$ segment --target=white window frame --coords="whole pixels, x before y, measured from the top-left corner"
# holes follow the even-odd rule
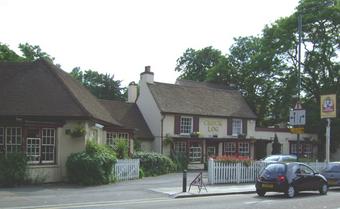
[[[129,133],[127,132],[107,132],[106,137],[106,144],[112,147],[114,147],[115,141],[119,139],[124,139],[128,140],[129,138]]]
[[[41,153],[41,139],[39,138],[26,138],[26,155],[28,159],[28,163],[33,164],[38,164],[40,163]]]
[[[55,163],[56,161],[56,138],[56,129],[54,128],[42,128],[42,132],[41,149],[41,163]],[[52,160],[48,159],[49,160],[43,160],[43,154],[45,159],[50,155],[52,156]],[[45,152],[43,152],[43,151],[45,147]],[[53,151],[50,151],[51,150]]]
[[[217,152],[216,153],[217,149],[216,151],[216,146],[207,146],[207,155],[208,157],[212,156],[216,156]],[[213,151],[213,155],[211,154]]]
[[[290,149],[291,153],[289,154],[297,154],[297,143],[292,143],[290,144],[291,148]],[[300,142],[300,146],[299,153],[301,155],[303,150],[302,149],[302,145]]]
[[[20,127],[6,127],[5,135],[6,145],[5,150],[6,153],[21,152],[22,142],[23,142],[22,137],[22,128]],[[13,135],[12,130],[15,130],[15,132]],[[18,134],[18,130],[20,130],[20,134]],[[8,130],[11,130],[10,133],[8,133]]]
[[[242,126],[243,126],[242,121],[242,119],[232,119],[232,135],[234,136],[238,136],[238,135],[243,133]]]
[[[199,144],[192,144],[189,149],[189,161],[192,163],[200,163],[202,159],[202,146]]]
[[[250,152],[250,146],[249,142],[240,142],[238,143],[239,155],[242,156],[249,156]]]
[[[175,142],[174,143],[174,149],[176,153],[186,153],[187,149],[187,143],[182,141],[177,142],[179,141]]]
[[[235,155],[236,155],[236,142],[224,142],[223,147],[224,145],[223,149],[224,147],[224,154],[228,156]]]
[[[303,150],[303,154],[311,155],[312,153],[312,148],[313,150],[312,145],[313,144],[306,143],[308,144],[304,144]]]
[[[190,135],[193,131],[193,117],[185,116],[181,116],[180,119],[180,135]],[[189,123],[190,120],[190,125]]]

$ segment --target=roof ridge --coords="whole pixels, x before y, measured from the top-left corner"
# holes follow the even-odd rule
[[[227,89],[217,88],[206,86],[193,86],[185,85],[173,84],[167,83],[157,82],[153,82],[155,83],[153,84],[169,85],[170,85],[178,87],[183,87],[187,88],[185,87],[192,88],[203,88],[215,90],[222,91],[237,92],[239,93],[239,90],[235,89]],[[149,84],[152,85],[153,83],[147,83],[149,86]]]
[[[72,99],[78,105],[79,105],[81,110],[87,115],[93,118],[94,118],[92,114],[86,109],[76,97],[74,93],[69,89],[63,80],[58,74],[56,71],[57,70],[62,70],[53,64],[42,58],[35,61],[33,62],[38,64],[40,63],[46,65],[48,70],[53,73],[51,74],[56,78],[62,83],[62,87],[66,90],[67,93],[69,93]]]

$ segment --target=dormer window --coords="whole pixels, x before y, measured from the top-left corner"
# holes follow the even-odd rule
[[[180,119],[180,134],[183,135],[190,135],[193,131],[193,117],[181,116]]]
[[[232,119],[232,134],[233,136],[237,136],[241,134],[242,134],[242,120],[240,119]]]

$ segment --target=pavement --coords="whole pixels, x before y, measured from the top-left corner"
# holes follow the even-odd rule
[[[183,188],[181,187],[170,187],[156,188],[152,188],[149,190],[162,193],[167,194],[171,197],[174,198],[187,198],[191,197],[210,196],[223,195],[242,194],[246,194],[255,193],[255,185],[253,184],[237,184],[239,185],[231,184],[220,184],[216,185],[206,185],[201,188],[200,190],[198,186],[192,186],[189,191],[189,187],[188,187],[186,192],[183,192]]]
[[[160,187],[154,188],[148,188],[152,191],[161,193],[166,194],[170,197],[175,198],[183,198],[194,197],[207,196],[224,195],[241,194],[256,193],[255,183],[228,184],[217,184],[211,185],[207,184],[208,181],[206,172],[203,172],[203,182],[202,186],[191,186],[190,188],[190,183],[196,178],[197,173],[193,172],[188,174],[186,192],[183,192],[182,181],[181,174],[177,174],[177,182],[172,184],[164,185],[157,185]]]

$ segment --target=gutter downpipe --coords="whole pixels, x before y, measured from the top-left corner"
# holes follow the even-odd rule
[[[164,116],[161,112],[161,143],[160,141],[161,154],[163,154],[163,122],[165,118],[165,114]]]

